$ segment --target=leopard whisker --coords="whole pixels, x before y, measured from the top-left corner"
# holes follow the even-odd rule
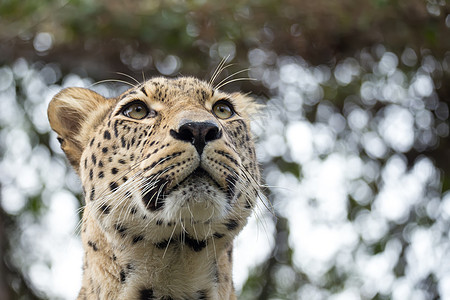
[[[197,240],[199,239],[198,237],[198,233],[197,233],[195,224],[192,224],[193,232],[194,230],[194,235]],[[187,206],[189,212],[191,216],[191,222],[193,222],[194,218],[195,220],[194,215],[191,210],[190,205]]]
[[[142,182],[145,182],[145,178],[140,178],[140,179],[129,184],[125,183],[120,188],[124,190],[123,195],[117,200],[115,202],[116,207],[123,206],[119,213],[119,217],[117,218],[121,219],[122,214],[125,209],[125,214],[126,216],[127,214],[125,208],[126,206],[127,205],[122,206],[122,205],[127,199],[130,199],[130,195],[126,195],[130,190],[134,190],[134,187],[138,187],[142,185]],[[131,210],[131,207],[132,201],[129,201],[128,206]],[[127,185],[131,185],[130,189],[129,187],[128,189]]]
[[[224,67],[226,63],[226,62],[230,56],[229,54],[228,56],[227,56],[223,58],[222,59],[216,68],[212,76],[211,77],[210,81],[208,82],[209,86],[213,87],[213,84],[219,74],[220,75],[223,71],[223,70],[227,68],[229,66]]]
[[[257,79],[248,77],[244,77],[246,78],[237,78],[229,81],[217,87],[216,88],[216,89],[220,89],[229,84],[234,82],[243,81],[257,81]]]
[[[166,247],[162,256],[163,260],[164,259],[169,246],[171,241],[172,241],[174,234],[175,231],[177,227],[177,225],[174,225],[174,227],[167,243]]]
[[[124,76],[132,80],[138,84],[132,87],[134,87],[140,85],[141,83],[136,79],[132,76],[128,74],[121,72],[116,72],[116,74]]]
[[[217,255],[217,251],[215,241],[215,239],[213,235],[214,233],[212,231],[212,226],[213,225],[209,224],[209,227],[207,236],[210,237],[212,245],[213,245],[214,258],[216,262],[218,260]],[[213,209],[214,211],[214,208]]]
[[[110,83],[108,82],[115,83],[120,83],[131,86],[131,87],[135,87],[136,86],[128,82],[123,80],[113,79],[106,79],[108,80],[103,80],[93,83],[88,87],[91,88],[94,86],[105,83]]]
[[[164,182],[159,188],[156,196],[155,205],[158,205],[158,200],[164,188],[167,183],[168,182]]]
[[[247,169],[245,166],[241,166],[241,171],[243,171],[243,175],[247,178],[246,179],[250,181],[252,185],[255,189],[255,191],[257,194],[257,198],[261,200],[261,201],[271,213],[275,216],[275,210],[273,206],[272,206],[270,202],[267,204],[257,191],[263,187],[263,186],[258,183],[258,182],[251,174]]]
[[[83,218],[81,217],[77,223],[77,224],[74,229],[74,233],[78,235],[79,234],[81,233],[81,229],[83,222]],[[86,206],[87,205],[84,205],[77,209],[77,214],[79,215],[83,213]]]
[[[246,69],[244,69],[236,72],[226,77],[220,81],[217,85],[216,89],[220,89],[221,86],[222,88],[222,84],[225,85],[228,83],[224,83],[229,79],[232,78],[237,75],[239,74],[250,70],[249,68]]]

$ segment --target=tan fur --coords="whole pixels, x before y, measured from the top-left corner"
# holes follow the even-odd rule
[[[55,96],[48,108],[49,120],[70,162],[82,180],[86,203],[82,223],[82,240],[85,251],[83,279],[79,299],[236,299],[232,283],[232,241],[246,223],[254,205],[259,191],[259,172],[249,125],[250,118],[259,108],[249,97],[239,93],[227,94],[216,90],[206,83],[193,78],[168,79],[154,78],[132,89],[115,99],[107,99],[87,89],[73,88],[65,89]],[[137,102],[155,112],[140,120],[131,118],[124,113],[129,105]],[[229,118],[221,118],[214,114],[213,106],[224,102],[233,107],[235,114]],[[201,135],[194,125],[203,130]]]

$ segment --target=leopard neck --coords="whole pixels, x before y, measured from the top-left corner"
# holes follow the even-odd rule
[[[143,242],[130,248],[123,243],[109,237],[86,208],[83,219],[82,233],[81,233],[84,251],[84,268],[82,286],[78,299],[159,299],[163,300],[188,299],[236,299],[232,282],[232,242],[225,239],[207,241],[207,245],[200,250],[185,244],[171,244],[157,245]]]

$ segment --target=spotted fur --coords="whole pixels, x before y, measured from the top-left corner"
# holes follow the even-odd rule
[[[107,99],[90,90],[78,88],[65,89],[55,96],[49,105],[48,114],[50,123],[69,161],[80,176],[85,194],[85,205],[82,222],[82,240],[85,252],[82,286],[78,299],[236,299],[231,279],[233,239],[246,223],[256,201],[259,187],[259,172],[249,125],[250,118],[257,110],[257,105],[249,98],[239,93],[228,94],[214,89],[211,85],[193,78],[166,79],[154,78],[113,99]],[[132,119],[124,113],[128,105],[137,101],[152,111],[143,119]],[[220,118],[214,113],[213,106],[224,100],[234,112],[229,118]]]

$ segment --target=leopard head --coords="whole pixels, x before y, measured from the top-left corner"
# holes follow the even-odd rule
[[[179,238],[198,251],[205,247],[210,239],[230,241],[244,225],[258,197],[260,177],[249,123],[259,106],[249,97],[240,93],[228,94],[215,89],[205,82],[192,78],[167,79],[163,78],[154,78],[127,91],[118,97],[108,99],[90,90],[81,88],[66,88],[54,97],[49,106],[48,115],[51,126],[57,134],[62,148],[71,164],[80,176],[85,194],[86,208],[108,236],[112,243],[123,243],[119,240],[127,239],[134,244],[147,241],[162,249]]]

